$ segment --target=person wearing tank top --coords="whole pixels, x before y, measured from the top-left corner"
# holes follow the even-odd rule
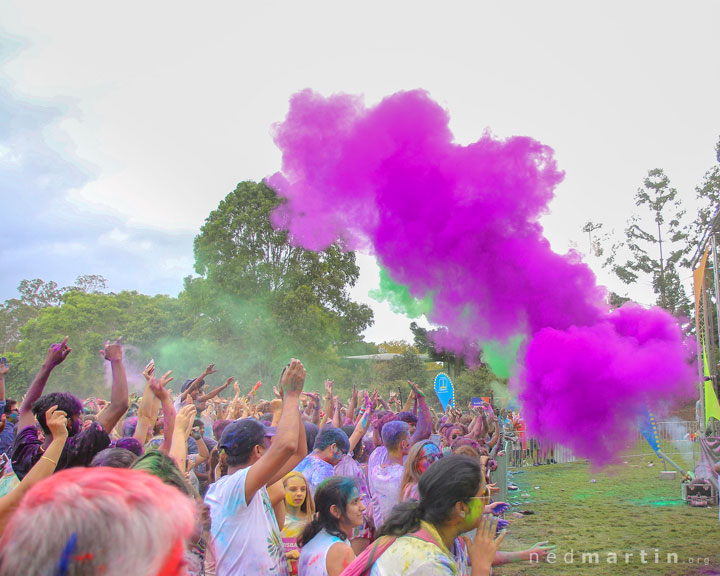
[[[297,542],[301,547],[298,576],[339,576],[345,568],[355,557],[349,539],[353,529],[363,523],[364,506],[355,480],[348,477],[334,476],[324,481],[318,486],[315,496],[316,518],[305,527]]]

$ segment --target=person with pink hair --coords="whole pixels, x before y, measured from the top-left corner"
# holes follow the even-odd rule
[[[103,467],[91,468],[74,467],[57,473],[32,487],[26,494],[7,526],[0,541],[0,576],[44,576],[50,574],[58,576],[92,576],[99,574],[106,576],[185,576],[184,550],[195,524],[193,501],[176,488],[165,484],[158,478],[143,471]]]

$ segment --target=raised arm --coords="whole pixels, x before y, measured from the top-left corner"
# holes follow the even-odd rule
[[[107,342],[101,354],[106,360],[110,362],[113,376],[110,404],[107,405],[97,417],[97,421],[101,424],[107,433],[110,434],[117,423],[127,411],[129,407],[128,388],[127,379],[125,369],[123,362],[121,338],[118,338],[114,344]]]
[[[3,408],[6,399],[5,394],[5,380],[6,376],[9,371],[9,366],[5,357],[2,358],[0,358],[0,400],[3,404]]]
[[[150,379],[153,377],[155,369],[154,361],[151,360],[146,366],[143,372],[146,383],[144,391],[142,396],[138,403],[137,423],[133,437],[144,445],[146,441],[148,432],[154,425],[157,415],[157,411],[155,407],[155,398],[149,385]]]
[[[324,404],[323,409],[324,414],[323,415],[318,426],[321,430],[326,422],[333,417],[334,413],[333,388],[333,381],[327,379],[324,384],[325,388]]]
[[[412,388],[418,403],[418,419],[415,432],[414,433],[410,440],[411,445],[422,440],[429,438],[432,432],[432,419],[430,411],[425,398],[425,393],[421,390],[413,383],[409,382]]]
[[[186,390],[186,391],[181,394],[180,403],[184,403],[187,397],[198,385],[201,382],[209,375],[216,373],[217,371],[214,364],[210,364],[197,378],[193,380]]]
[[[46,360],[32,382],[23,400],[20,410],[17,431],[21,431],[25,427],[34,425],[35,419],[32,409],[33,403],[43,394],[44,388],[53,369],[64,361],[71,351],[71,348],[67,346],[68,338],[67,335],[62,342],[51,345],[46,356]]]
[[[337,428],[341,427],[343,423],[342,414],[342,409],[339,397],[334,397],[333,401],[334,405],[333,426]]]
[[[165,385],[171,378],[165,378],[170,375],[168,371],[159,382],[152,378],[149,382],[149,386],[154,397],[158,399],[161,405],[163,412],[163,427],[164,441],[159,450],[169,455],[171,449],[175,427],[176,413],[171,395]],[[155,420],[157,417],[157,412],[155,412]],[[154,419],[152,424],[154,427]]]
[[[175,461],[178,467],[184,475],[186,471],[187,451],[187,440],[191,430],[195,417],[197,411],[194,405],[190,404],[182,408],[177,415],[172,438],[172,444],[169,454]]]
[[[357,388],[353,384],[350,401],[348,407],[344,424],[347,425],[353,424],[355,421],[354,417],[358,402],[358,393]]]
[[[364,411],[357,423],[354,430],[349,439],[349,452],[352,453],[354,449],[363,437],[365,434],[368,428],[372,411],[372,403],[366,391],[365,394],[365,406]]]
[[[299,396],[303,389],[306,375],[305,369],[299,360],[292,359],[290,364],[284,371],[280,380],[280,392],[283,397],[283,407],[277,432],[270,447],[249,470],[245,483],[245,492],[246,502],[250,502],[257,491],[263,486],[281,479],[292,469],[307,452],[307,447],[304,438],[304,427],[300,418],[299,405]]]
[[[229,377],[225,383],[218,387],[214,389],[207,394],[198,398],[200,402],[209,400],[219,395],[223,391],[230,386],[230,384],[235,380],[233,377]]]
[[[50,476],[54,472],[68,436],[67,423],[67,417],[65,412],[57,410],[57,404],[48,409],[45,414],[46,421],[52,435],[52,441],[41,457],[31,469],[16,488],[0,499],[0,535],[4,529],[7,522],[24,495],[29,489],[40,481]]]

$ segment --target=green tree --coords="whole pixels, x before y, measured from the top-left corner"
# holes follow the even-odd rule
[[[310,382],[318,387],[331,369],[338,369],[340,355],[363,339],[360,334],[372,323],[372,311],[368,306],[355,303],[349,298],[348,289],[356,283],[359,273],[354,254],[336,244],[321,252],[312,252],[289,243],[287,231],[273,229],[270,215],[282,201],[273,190],[263,183],[241,182],[208,217],[194,243],[195,270],[199,277],[187,278],[182,299],[187,301],[188,309],[197,321],[189,336],[206,338],[229,346],[251,359],[247,369],[265,379],[277,378],[278,362],[285,362],[291,355],[300,358],[307,364]]]
[[[688,233],[689,255],[692,256],[697,250],[711,224],[714,217],[720,207],[720,138],[716,144],[715,149],[717,164],[706,172],[700,185],[697,186],[695,191],[699,206],[697,216],[693,222],[688,226]]]
[[[3,354],[13,351],[20,340],[20,330],[28,321],[36,317],[42,309],[60,305],[64,294],[73,291],[99,293],[107,287],[107,282],[101,275],[84,275],[78,277],[74,285],[60,289],[55,281],[46,282],[42,279],[22,280],[18,287],[19,298],[8,299],[0,305],[0,338]]]
[[[54,373],[46,391],[66,390],[83,397],[91,395],[107,395],[109,388],[107,365],[98,353],[107,339],[123,336],[129,376],[136,388],[142,386],[140,371],[152,354],[159,353],[163,339],[174,338],[181,331],[182,313],[178,299],[162,296],[151,297],[133,292],[122,292],[118,294],[86,293],[79,290],[71,290],[63,295],[59,306],[45,306],[21,328],[22,339],[13,353],[9,354],[9,360],[13,365],[7,381],[8,394],[18,396],[25,392],[33,376],[43,362],[49,345],[67,335],[73,353]]]
[[[652,169],[644,180],[643,187],[639,188],[635,196],[635,203],[642,211],[631,216],[626,229],[624,242],[615,246],[605,264],[610,267],[620,280],[629,285],[638,282],[641,276],[649,277],[659,306],[675,314],[690,316],[690,304],[679,277],[678,269],[683,263],[683,257],[688,253],[687,234],[681,223],[685,213],[677,196],[677,190],[670,185],[670,180],[661,169]],[[618,263],[618,249],[625,249],[630,254],[623,263]]]

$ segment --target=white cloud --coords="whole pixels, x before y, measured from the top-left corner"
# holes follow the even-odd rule
[[[66,196],[73,209],[108,214],[130,227],[166,230],[189,238],[219,201],[243,179],[257,180],[279,169],[280,156],[271,139],[271,125],[284,117],[290,95],[307,86],[325,94],[341,91],[364,94],[371,103],[394,91],[422,87],[451,111],[451,126],[459,142],[473,142],[488,127],[499,137],[526,133],[554,147],[566,177],[543,224],[554,248],[563,253],[573,241],[583,248],[582,222],[592,218],[620,231],[633,207],[633,195],[649,168],[662,167],[691,206],[694,187],[714,161],[713,147],[720,132],[720,72],[715,60],[720,4],[713,1],[686,3],[637,1],[592,3],[366,2],[355,4],[328,2],[218,3],[201,7],[168,2],[108,4],[88,1],[73,3],[19,3],[4,10],[3,27],[25,40],[28,48],[3,68],[15,91],[40,98],[64,98],[72,113],[59,124],[75,153],[97,176]],[[367,333],[377,340],[409,334],[407,318],[398,319],[387,306],[373,303],[378,324]],[[175,253],[162,265],[139,274],[178,274],[176,286],[191,269],[191,250],[185,257]],[[352,295],[367,302],[367,291],[377,284],[377,268],[361,257],[362,278]],[[149,250],[147,240],[134,245]]]

